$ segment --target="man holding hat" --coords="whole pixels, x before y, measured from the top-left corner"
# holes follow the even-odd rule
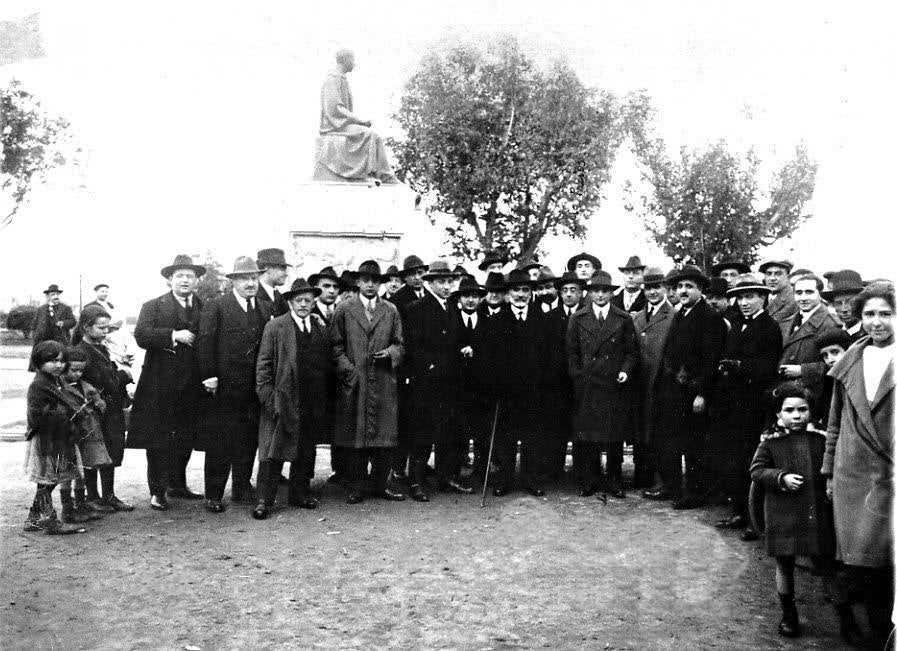
[[[793,267],[793,263],[785,260],[770,260],[760,265],[758,271],[764,275],[764,282],[770,289],[769,299],[766,309],[769,314],[780,326],[784,337],[787,333],[790,323],[798,311],[788,274]]]
[[[642,287],[644,271],[646,267],[641,261],[639,255],[633,255],[628,259],[627,264],[619,268],[623,276],[624,282],[622,290],[618,290],[611,300],[611,304],[631,314],[636,313],[643,309],[646,303],[646,299]]]
[[[709,279],[695,266],[687,265],[667,278],[679,297],[680,307],[673,320],[662,355],[658,383],[659,416],[655,428],[662,488],[643,492],[646,498],[658,500],[674,498],[674,508],[695,508],[705,501],[704,450],[708,419],[708,407],[725,341],[726,331],[725,321],[705,301],[702,294],[708,287]],[[684,455],[686,466],[686,488],[683,496],[681,462]]]
[[[310,494],[310,483],[314,470],[316,443],[324,439],[329,426],[333,406],[329,399],[333,373],[332,354],[327,327],[322,318],[311,313],[320,290],[299,277],[282,296],[291,309],[289,313],[272,319],[265,325],[256,366],[256,391],[261,407],[258,437],[259,460],[258,483],[258,503],[252,514],[255,519],[265,519],[276,498],[278,482],[284,461],[290,461],[289,503],[306,509],[316,508],[317,502]]]
[[[71,308],[67,304],[60,302],[60,296],[63,290],[56,284],[51,284],[43,292],[45,296],[46,303],[37,309],[33,318],[32,327],[32,336],[34,345],[49,340],[57,341],[65,345],[69,345],[71,341],[71,330],[74,326],[76,321]]]
[[[203,304],[195,293],[199,278],[207,272],[204,266],[194,264],[189,255],[176,255],[173,263],[163,268],[160,273],[167,281],[170,291],[143,304],[139,314],[134,334],[137,344],[146,351],[132,406],[126,446],[130,448],[146,448],[147,474],[151,508],[162,511],[168,508],[167,498],[201,499],[202,495],[189,490],[186,480],[186,469],[196,442],[206,401],[202,388],[196,346]]]
[[[867,334],[863,331],[861,322],[854,314],[852,308],[852,299],[864,289],[864,285],[859,273],[849,268],[832,273],[830,280],[830,289],[820,292],[823,298],[831,303],[839,320],[841,321],[842,327],[849,335],[852,343],[857,341]]]
[[[287,313],[289,309],[278,288],[286,283],[288,265],[286,261],[284,251],[278,248],[268,248],[257,251],[257,264],[261,272],[259,279],[259,288],[257,296],[260,302],[269,303],[274,317],[280,316]]]
[[[206,508],[217,514],[224,510],[223,495],[228,478],[232,473],[232,501],[256,503],[250,482],[258,441],[259,402],[255,390],[256,361],[264,327],[271,317],[271,305],[257,300],[259,268],[251,257],[238,257],[235,261],[233,271],[227,274],[233,285],[232,291],[209,302],[202,311],[199,336],[196,343],[203,386],[213,400],[204,432]]]
[[[576,473],[581,496],[593,494],[601,483],[600,447],[607,451],[605,490],[615,497],[626,497],[622,485],[623,444],[626,439],[631,438],[634,377],[638,364],[638,344],[630,314],[610,303],[614,292],[618,289],[607,272],[598,270],[586,285],[592,299],[590,307],[573,314],[566,335],[566,350],[569,374],[572,380],[576,404],[573,421],[573,434],[583,450]]]
[[[383,278],[377,261],[367,260],[360,265],[358,272],[360,295],[337,305],[330,328],[337,378],[340,386],[337,397],[334,443],[344,449],[350,493],[346,501],[352,505],[363,501],[368,493],[387,500],[404,500],[404,495],[388,489],[387,484],[398,433],[396,369],[404,354],[403,329],[396,305],[377,296]],[[370,462],[370,475],[367,469]]]

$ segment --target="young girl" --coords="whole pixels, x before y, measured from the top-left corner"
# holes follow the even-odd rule
[[[824,434],[810,427],[810,396],[807,390],[794,382],[784,382],[773,391],[773,403],[777,423],[763,432],[750,469],[751,479],[765,488],[764,514],[767,553],[776,558],[776,585],[781,603],[783,616],[778,629],[781,636],[796,637],[801,634],[794,596],[794,577],[795,555],[811,556],[819,565],[830,564],[834,551],[834,532],[827,504],[825,478],[820,474],[825,450]]]
[[[67,369],[63,376],[63,387],[71,405],[77,414],[75,421],[79,426],[79,435],[77,445],[84,469],[94,469],[112,464],[104,443],[101,421],[102,414],[106,408],[106,403],[94,387],[81,379],[88,360],[87,354],[79,348],[70,347],[65,350],[67,361]],[[62,503],[62,520],[69,523],[79,523],[103,517],[86,506],[85,484],[82,478],[60,482],[60,496]],[[74,496],[70,489],[74,483]]]
[[[36,495],[24,527],[25,532],[44,531],[50,535],[84,533],[85,529],[60,522],[52,503],[52,492],[57,483],[80,477],[80,455],[74,442],[77,436],[77,428],[73,422],[74,412],[68,404],[63,392],[60,377],[65,367],[64,346],[56,341],[43,341],[33,347],[30,362],[36,372],[27,394],[27,436],[28,444],[25,463],[25,471],[29,479],[37,484]]]

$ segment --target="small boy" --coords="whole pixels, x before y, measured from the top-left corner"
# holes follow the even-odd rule
[[[826,369],[831,369],[851,345],[851,335],[846,331],[839,328],[825,328],[818,333],[814,341],[826,365]],[[834,383],[833,378],[826,375],[823,381],[823,388],[816,405],[817,419],[823,430],[827,424]]]

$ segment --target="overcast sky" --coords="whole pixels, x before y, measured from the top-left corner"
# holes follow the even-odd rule
[[[38,192],[13,225],[0,232],[0,271],[5,279],[0,298],[37,296],[50,281],[66,285],[68,302],[75,302],[79,270],[87,287],[104,279],[126,305],[135,305],[165,289],[157,271],[177,253],[211,250],[227,267],[235,255],[287,242],[272,242],[272,222],[290,229],[319,228],[328,212],[303,204],[296,189],[311,176],[320,84],[338,47],[353,47],[359,65],[350,77],[358,112],[371,117],[381,133],[394,133],[388,117],[396,109],[404,82],[430,46],[460,38],[486,41],[501,31],[515,36],[538,61],[565,56],[586,83],[620,92],[646,88],[660,112],[661,130],[671,145],[701,145],[722,137],[738,148],[755,145],[761,157],[772,162],[786,157],[797,142],[805,141],[820,165],[811,220],[791,242],[775,245],[769,254],[784,254],[820,272],[837,267],[855,267],[867,277],[893,275],[892,199],[894,138],[892,90],[897,57],[890,4],[666,2],[612,3],[458,1],[451,3],[392,2],[385,6],[356,2],[324,3],[51,3],[6,1],[0,9],[0,21],[39,12],[46,57],[0,68],[0,82],[14,76],[43,100],[46,108],[71,120],[75,136],[89,152],[84,191],[63,180]],[[586,243],[550,242],[548,262],[559,272],[567,255],[587,247],[614,269],[634,252],[654,263],[665,263],[635,217],[625,212],[617,187],[633,170],[624,156]],[[426,237],[426,218],[418,212],[408,246],[427,259],[439,254],[438,238]]]

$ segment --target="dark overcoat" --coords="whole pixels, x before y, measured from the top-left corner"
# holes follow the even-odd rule
[[[53,315],[50,314],[50,306],[45,304],[38,307],[32,321],[32,338],[34,344],[49,340],[57,341],[65,345],[69,345],[71,338],[71,329],[75,326],[76,320],[70,306],[61,302],[53,307]],[[55,324],[59,321],[63,322],[62,328]]]
[[[624,305],[624,295],[625,289],[621,288],[618,292],[613,295],[610,301],[611,305],[615,306],[624,311],[629,313],[634,316],[634,314],[639,312],[645,308],[647,304],[647,299],[644,290],[639,290],[635,299],[627,311]]]
[[[818,396],[822,393],[823,385],[822,381],[827,369],[820,352],[815,342],[815,338],[819,332],[827,328],[836,329],[840,327],[824,306],[820,305],[816,310],[795,332],[791,332],[791,321],[783,338],[783,346],[780,364],[787,365],[800,365],[801,369],[800,382],[813,392],[814,396]],[[818,403],[813,406],[818,409]]]
[[[649,321],[647,317],[647,307],[633,316],[633,324],[640,350],[640,363],[637,375],[638,379],[636,387],[638,408],[636,409],[638,416],[636,421],[638,441],[648,443],[653,441],[653,426],[656,415],[656,395],[655,390],[664,346],[675,312],[671,304],[664,300]]]
[[[124,411],[130,404],[126,387],[131,381],[129,374],[119,369],[103,345],[93,345],[83,340],[76,346],[88,354],[88,362],[84,369],[82,379],[92,385],[99,392],[106,403],[106,408],[101,417],[104,443],[114,466],[120,466],[123,458],[125,440],[126,420]]]
[[[395,369],[401,361],[404,354],[403,331],[397,308],[390,302],[378,299],[370,323],[360,298],[355,297],[337,305],[330,328],[338,384],[334,438],[335,445],[349,448],[394,447],[397,442],[397,389]],[[385,349],[390,355],[385,362],[374,362],[372,354]]]
[[[568,317],[565,307],[561,304],[547,313],[547,349],[544,404],[545,410],[545,428],[564,436],[567,441],[571,435],[574,400],[573,384],[569,376],[566,348],[566,337],[568,326],[572,316]],[[579,305],[573,311],[579,310]]]
[[[502,400],[500,419],[508,430],[522,429],[526,430],[539,429],[543,418],[543,398],[546,385],[546,375],[548,355],[548,339],[547,316],[532,302],[527,309],[527,319],[522,322],[517,319],[512,309],[506,308],[489,319],[495,319],[490,325],[490,345],[495,350],[493,366],[495,370],[496,387]]]
[[[567,330],[566,342],[568,366],[574,389],[576,407],[573,423],[573,432],[576,440],[601,443],[621,442],[631,437],[633,422],[631,408],[639,358],[638,343],[630,314],[610,304],[606,319],[600,326],[591,306],[581,309],[572,317]],[[625,372],[629,378],[622,385],[616,381],[620,372]]]
[[[779,325],[784,338],[788,334],[790,325],[794,317],[799,310],[793,294],[792,288],[789,284],[783,291],[778,293],[775,297],[770,299],[767,305],[767,311],[770,315]]]
[[[127,448],[164,448],[172,442],[182,449],[192,449],[205,407],[208,403],[201,382],[196,347],[172,342],[172,331],[186,329],[198,336],[203,301],[193,295],[191,311],[183,308],[172,293],[168,293],[142,304],[134,334],[137,344],[146,351],[133,402],[127,438]],[[175,433],[175,442],[167,434],[171,432]]]
[[[260,460],[293,460],[297,456],[299,440],[309,436],[320,438],[322,432],[306,430],[306,417],[322,429],[331,418],[333,407],[328,390],[333,378],[332,354],[327,326],[319,316],[310,317],[311,330],[303,346],[299,347],[297,327],[291,314],[284,314],[268,322],[264,329],[256,366],[256,392],[262,407],[260,414],[258,455]]]
[[[269,296],[263,287],[260,284],[257,295],[258,302],[268,304],[269,310],[273,318],[289,313],[290,309],[286,301],[278,289],[274,287],[274,295],[273,299]]]
[[[863,351],[872,344],[870,339],[865,339],[852,346],[830,371],[834,386],[829,417],[823,473],[833,478],[833,500],[838,559],[849,565],[872,567],[894,566],[892,522],[894,483],[894,362],[889,365],[871,402],[867,399],[864,377]]]

